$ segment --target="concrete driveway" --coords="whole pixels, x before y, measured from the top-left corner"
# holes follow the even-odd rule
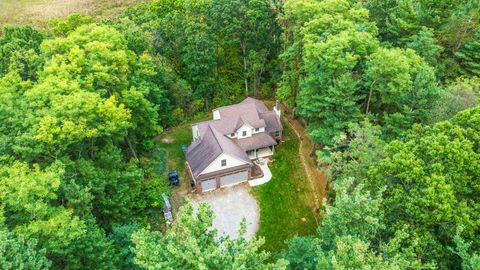
[[[218,230],[219,236],[227,235],[231,237],[238,237],[238,232],[240,228],[240,223],[244,217],[247,223],[247,230],[245,236],[246,240],[252,238],[258,230],[259,218],[259,208],[255,199],[250,193],[250,188],[247,182],[239,185],[228,187],[205,193],[193,195],[191,200],[194,207],[196,208],[200,203],[205,202],[211,205],[215,216],[213,223],[213,226]]]

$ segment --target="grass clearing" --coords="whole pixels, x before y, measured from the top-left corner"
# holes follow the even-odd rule
[[[317,227],[317,217],[315,214],[315,198],[305,171],[299,156],[299,140],[287,123],[283,123],[284,129],[284,141],[276,149],[274,156],[274,160],[270,165],[273,177],[268,183],[253,189],[253,193],[257,199],[260,207],[260,228],[257,235],[265,238],[266,242],[264,246],[265,250],[276,251],[285,247],[284,241],[296,235],[314,235]]]
[[[185,169],[185,165],[186,158],[184,153],[182,149],[182,145],[188,145],[192,142],[192,137],[191,128],[189,124],[183,124],[166,131],[161,135],[160,135],[157,141],[157,146],[164,152],[166,161],[166,172],[175,170],[181,174]]]
[[[145,1],[145,0],[64,0],[0,0],[0,26],[7,24],[30,24],[42,28],[46,26],[48,21],[53,18],[65,17],[72,13],[79,13],[83,15],[88,15],[97,18],[115,18],[125,7]]]

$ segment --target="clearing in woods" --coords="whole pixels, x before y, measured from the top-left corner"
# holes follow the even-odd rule
[[[0,0],[0,26],[7,24],[31,24],[38,27],[45,27],[48,21],[53,18],[65,17],[72,13],[78,13],[84,15],[88,15],[97,18],[111,18],[115,17],[126,7],[130,5],[147,1],[141,0],[105,0],[101,1],[97,0]]]

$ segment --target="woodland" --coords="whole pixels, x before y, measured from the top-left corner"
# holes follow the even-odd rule
[[[129,6],[116,18],[97,18],[76,14],[50,20],[45,28],[28,25],[3,25],[0,36],[0,269],[466,269],[480,269],[480,108],[479,104],[480,68],[480,1],[471,0],[154,0]],[[214,108],[243,100],[247,96],[283,102],[295,117],[302,120],[316,145],[314,150],[319,168],[327,172],[330,189],[323,203],[322,216],[315,235],[294,237],[286,240],[286,249],[264,250],[262,237],[252,239],[220,237],[211,228],[214,214],[206,204],[196,211],[188,204],[181,208],[174,222],[167,230],[162,215],[162,193],[170,194],[171,190],[165,177],[164,162],[156,150],[155,138],[165,130],[204,117]]]

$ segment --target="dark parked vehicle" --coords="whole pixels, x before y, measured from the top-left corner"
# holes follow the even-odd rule
[[[173,171],[168,174],[168,179],[170,184],[176,186],[178,186],[180,183],[179,177],[177,172]]]

